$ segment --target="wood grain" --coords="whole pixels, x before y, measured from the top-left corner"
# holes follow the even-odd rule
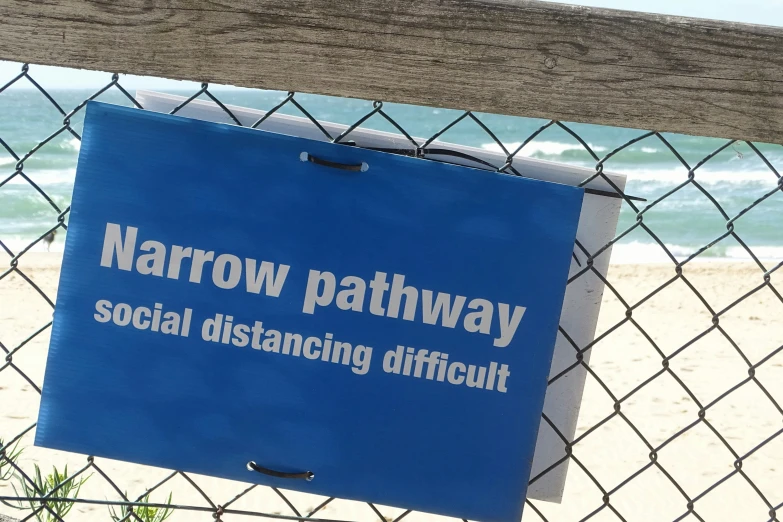
[[[783,143],[783,29],[516,0],[0,0],[0,58],[15,61],[359,98],[738,139]]]

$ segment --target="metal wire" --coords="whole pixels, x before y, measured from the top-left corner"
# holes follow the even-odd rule
[[[561,432],[547,416],[542,417],[566,448],[562,459],[530,479],[532,485],[568,460],[590,479],[596,489],[591,508],[582,513],[582,522],[610,512],[616,520],[637,520],[622,513],[612,500],[646,471],[656,469],[673,487],[676,494],[665,501],[681,506],[682,512],[674,521],[691,517],[702,521],[698,506],[728,480],[744,480],[766,507],[770,521],[779,521],[778,513],[783,507],[783,486],[773,499],[763,493],[742,463],[783,435],[783,428],[767,435],[761,426],[757,427],[758,439],[753,448],[741,454],[706,415],[742,387],[756,387],[777,413],[776,423],[783,420],[782,405],[757,376],[759,368],[770,369],[773,358],[783,351],[782,345],[754,363],[721,324],[721,319],[740,304],[768,289],[783,305],[783,297],[772,281],[772,276],[783,264],[765,265],[734,229],[736,221],[770,198],[782,197],[783,177],[755,144],[744,142],[769,170],[778,183],[734,215],[730,215],[695,174],[720,152],[736,144],[728,140],[692,167],[668,140],[658,132],[645,132],[602,156],[567,124],[553,120],[519,140],[520,144],[511,152],[481,118],[468,110],[420,144],[384,110],[382,101],[375,101],[370,110],[338,136],[331,136],[291,92],[251,126],[256,129],[265,119],[285,106],[295,107],[332,142],[347,142],[351,132],[373,117],[383,118],[411,143],[410,150],[400,149],[397,153],[426,158],[430,143],[456,125],[477,124],[507,158],[496,170],[519,175],[513,159],[549,127],[557,127],[572,136],[595,162],[595,173],[583,181],[583,186],[600,177],[620,196],[637,220],[595,253],[578,246],[586,260],[568,284],[584,277],[597,277],[625,310],[625,316],[586,345],[579,345],[562,325],[558,331],[574,349],[574,362],[549,380],[549,386],[582,369],[606,394],[612,404],[612,411],[572,440]],[[22,520],[48,513],[55,520],[62,520],[51,507],[57,502],[67,501],[82,504],[125,506],[131,509],[126,519],[140,520],[133,507],[169,507],[177,511],[208,512],[217,520],[233,515],[308,521],[328,520],[314,517],[337,499],[329,498],[311,509],[300,510],[284,492],[272,488],[290,509],[291,515],[234,509],[230,506],[262,486],[250,486],[231,499],[212,499],[188,474],[174,471],[136,497],[129,497],[92,457],[87,457],[86,464],[69,478],[96,474],[116,491],[118,500],[83,498],[66,500],[38,491],[28,472],[8,458],[11,448],[20,441],[29,441],[35,428],[34,424],[15,434],[2,433],[6,444],[0,448],[0,464],[9,464],[38,493],[29,497],[3,496],[5,502],[23,500],[39,506]],[[105,86],[67,112],[31,75],[29,65],[23,65],[21,72],[0,88],[0,95],[13,85],[26,82],[39,92],[62,118],[53,132],[27,151],[16,151],[8,144],[7,137],[0,136],[0,154],[4,151],[17,163],[12,174],[0,181],[0,196],[10,181],[22,179],[51,209],[51,226],[42,235],[17,252],[4,243],[0,230],[0,248],[10,259],[0,273],[0,288],[16,275],[53,310],[53,301],[22,268],[25,255],[51,232],[66,228],[70,207],[61,208],[34,179],[25,173],[25,164],[45,145],[63,133],[81,139],[71,123],[89,101],[114,88],[138,108],[143,108],[119,82],[119,76],[113,74]],[[675,194],[692,187],[711,202],[725,223],[726,231],[680,262],[645,219],[650,211]],[[637,302],[631,302],[593,265],[596,258],[631,232],[644,232],[664,251],[671,262],[671,277]],[[618,153],[643,140],[659,141],[686,171],[683,182],[640,208],[638,198],[628,197],[603,170]],[[731,237],[746,251],[758,270],[758,285],[722,308],[714,307],[685,274],[683,268],[712,246]],[[649,326],[645,327],[633,316],[641,307],[673,284],[685,284],[711,318],[711,325],[667,355],[657,344]],[[616,393],[587,362],[587,353],[622,327],[635,329],[660,359],[660,369],[623,395]],[[699,427],[705,427],[731,456],[732,471],[699,492],[689,493],[658,459],[661,450]],[[705,336],[716,333],[727,340],[743,361],[742,372],[748,376],[738,382],[726,383],[726,391],[707,403],[674,370],[672,362]],[[625,406],[651,383],[670,377],[670,385],[679,387],[698,408],[694,419],[662,442],[653,445],[626,413]],[[587,439],[597,437],[597,432],[610,421],[623,422],[646,448],[648,462],[613,484],[605,484],[577,455],[576,447]],[[4,331],[0,328],[0,347],[5,357],[0,369],[0,380],[9,373],[19,375],[40,395],[41,383],[31,379],[14,359],[33,340],[47,333],[52,323],[48,321],[15,346],[3,344]],[[163,487],[179,477],[199,494],[205,504],[195,505],[142,502],[146,495]],[[235,124],[242,124],[205,84],[172,111],[173,115],[200,96],[215,102]],[[543,521],[557,522],[546,516],[544,503],[527,499],[526,516],[533,514]],[[406,510],[395,517],[387,517],[374,504],[368,504],[372,520],[397,522],[412,513]],[[783,379],[783,371],[777,370],[776,379]],[[0,400],[5,392],[0,385]]]

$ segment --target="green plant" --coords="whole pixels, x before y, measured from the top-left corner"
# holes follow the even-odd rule
[[[30,510],[35,511],[44,503],[29,499],[49,496],[53,501],[45,503],[50,509],[42,508],[34,514],[38,522],[56,522],[60,518],[65,517],[72,508],[74,503],[60,499],[73,499],[77,498],[81,487],[90,477],[69,478],[67,464],[61,473],[55,466],[52,472],[44,477],[36,463],[34,476],[32,478],[34,485],[30,484],[24,477],[17,477],[23,494],[21,495],[14,485],[14,489],[17,495],[27,497]],[[52,513],[57,514],[56,518]]]
[[[13,475],[15,470],[11,463],[15,463],[24,449],[18,448],[18,442],[12,447],[6,448],[4,441],[0,439],[0,459],[0,482],[9,480]]]
[[[135,520],[135,517],[128,516],[133,512],[143,522],[164,522],[173,512],[172,508],[168,507],[171,505],[172,495],[170,492],[165,503],[167,507],[140,506],[130,506],[124,505],[120,506],[120,510],[118,514],[111,505],[109,508],[111,519],[115,522],[130,520]],[[143,496],[137,502],[145,504],[149,502],[149,493]]]
[[[18,447],[18,442],[12,447],[6,447],[5,442],[0,438],[0,482],[8,481],[13,477],[16,470],[12,464],[15,464],[23,449]],[[13,505],[4,500],[0,500],[0,503],[12,508],[17,508]]]

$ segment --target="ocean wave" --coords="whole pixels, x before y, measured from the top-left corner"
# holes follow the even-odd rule
[[[5,165],[9,165],[16,164],[17,160],[12,157],[4,157],[0,158],[0,166]]]
[[[773,172],[768,169],[748,170],[715,170],[703,168],[695,172],[695,180],[702,184],[708,185],[721,184],[745,184],[752,183],[772,187],[778,183],[778,179]],[[606,169],[626,176],[631,181],[672,185],[682,183],[688,179],[688,170],[683,167],[677,168],[653,169],[622,168]]]
[[[5,246],[16,254],[29,246],[33,242],[40,236],[17,236],[3,237],[2,240]],[[55,252],[63,252],[64,248],[66,232],[62,229],[58,229],[55,239],[51,244],[48,251]],[[33,252],[47,252],[46,244],[41,240],[28,251]],[[46,231],[45,229],[42,233]]]
[[[75,168],[68,169],[46,170],[31,170],[25,169],[24,172],[28,177],[38,185],[42,187],[61,184],[72,185],[75,177]],[[29,183],[23,177],[16,175],[7,183],[10,185],[26,185]]]
[[[7,217],[36,217],[36,212],[50,210],[51,207],[44,197],[33,188],[9,184],[0,189],[0,218]],[[65,187],[57,187],[67,190],[51,190],[46,193],[57,205],[66,206],[70,203],[70,191],[66,185]]]
[[[616,244],[612,247],[611,264],[665,264],[672,262],[659,245],[652,243],[633,242]],[[741,247],[737,246],[723,249],[710,249],[691,261],[695,263],[729,261],[752,261],[751,256]],[[777,263],[783,262],[783,246],[754,246],[750,248],[762,262]],[[28,234],[7,236],[2,238],[3,242],[15,252],[21,251],[47,229],[42,227],[35,235]],[[695,246],[675,245],[665,245],[678,261],[683,261],[699,248]],[[64,246],[65,232],[61,229],[51,246],[50,251],[61,252]],[[41,242],[34,247],[32,251],[46,251],[45,245]]]
[[[658,171],[675,170],[687,174],[687,170],[673,153],[665,147],[635,144],[616,153],[603,165],[607,171],[620,171],[624,169]],[[594,168],[595,161],[581,144],[575,142],[541,141],[534,140],[526,145],[518,154],[523,157],[530,157]],[[740,156],[732,151],[717,156],[709,160],[706,165],[697,170],[697,175],[710,171],[741,172],[766,172],[774,177],[771,170],[754,154],[750,153]],[[713,151],[713,149],[702,151],[679,150],[693,166]],[[765,157],[783,173],[783,154],[779,151],[765,151]],[[599,158],[603,157],[611,148],[588,142],[589,146]],[[502,152],[501,148],[496,142],[480,144],[482,149],[495,152]],[[504,144],[511,153],[520,146],[521,142]]]
[[[611,264],[642,264],[671,262],[670,258],[657,243],[646,243],[636,241],[627,243],[619,243],[612,247]],[[699,255],[694,261],[717,261],[721,260],[748,261],[753,260],[746,250],[740,246],[723,247],[719,244]],[[783,246],[749,246],[754,253],[761,261],[783,262]],[[683,261],[702,247],[671,244],[664,245],[678,261]]]
[[[60,148],[70,151],[80,151],[81,142],[79,139],[74,137],[75,138],[65,141],[60,144]]]
[[[576,143],[574,144],[548,141],[536,141],[534,140],[526,145],[519,153],[519,155],[527,157],[535,155],[552,156],[559,156],[570,151],[584,151],[586,154],[586,149],[580,144]],[[503,152],[498,144],[493,142],[480,145],[482,149],[497,152]],[[520,146],[522,141],[504,144],[508,150],[512,152]],[[608,150],[606,147],[593,145],[588,143],[594,152],[604,152]]]

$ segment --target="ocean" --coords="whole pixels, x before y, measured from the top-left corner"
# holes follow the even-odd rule
[[[713,202],[691,184],[674,193],[645,214],[644,222],[679,259],[685,258],[726,232],[726,221]],[[778,177],[746,143],[729,146],[696,171],[696,179],[731,218],[776,187]],[[41,195],[19,176],[6,181],[14,172],[16,161],[0,144],[0,234],[0,240],[15,252],[56,224],[57,214]],[[654,136],[636,143],[607,161],[605,170],[628,175],[627,194],[654,200],[686,181],[688,169]],[[62,126],[62,117],[39,91],[28,89],[10,89],[0,94],[0,138],[21,157]],[[24,172],[62,208],[69,206],[80,141],[65,131],[40,148],[25,163]],[[735,231],[760,259],[783,263],[783,191],[777,192],[735,222]],[[595,162],[575,139],[558,127],[551,127],[526,146],[519,154],[547,161],[594,167]],[[461,114],[457,111],[386,103],[383,109],[413,136],[431,136]],[[295,98],[318,120],[351,124],[372,109],[372,102],[299,94]],[[648,233],[639,228],[619,240],[611,256],[614,263],[665,262],[668,258]],[[487,114],[476,114],[511,151],[546,121]],[[568,124],[601,156],[640,135],[643,131],[578,124]],[[237,89],[213,91],[223,103],[268,110],[286,97],[282,92]],[[691,167],[725,144],[725,140],[664,134]],[[438,138],[443,141],[495,150],[500,148],[475,122],[465,119]],[[700,255],[698,260],[749,259],[746,250],[730,236]],[[49,93],[68,112],[94,92],[87,90],[54,90]],[[783,145],[755,144],[771,165],[783,173]],[[392,125],[377,115],[362,124],[366,128],[396,132]],[[129,106],[130,102],[115,88],[100,96],[98,100]],[[618,234],[635,224],[636,216],[629,206],[621,214]],[[83,114],[79,113],[71,119],[74,130],[81,134]],[[65,234],[58,234],[51,250],[62,250]],[[294,106],[287,105],[281,113],[302,116]],[[193,92],[167,91],[188,97]]]

